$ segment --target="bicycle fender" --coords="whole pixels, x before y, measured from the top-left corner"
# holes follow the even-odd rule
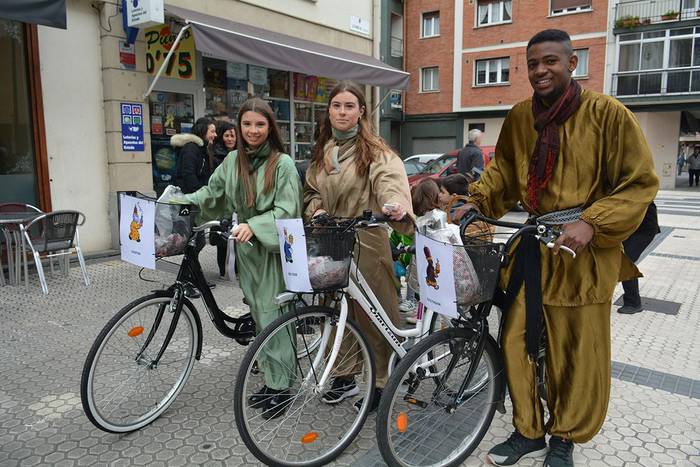
[[[505,370],[504,371],[504,366],[501,349],[494,337],[489,334],[487,337],[488,342],[487,345],[491,345],[494,348],[500,350],[495,354],[497,355],[496,360],[494,363],[496,366],[496,374],[503,374]],[[506,413],[505,403],[507,384],[501,384],[499,390],[498,398],[495,406],[497,411],[502,414]],[[505,377],[501,380],[505,383]]]

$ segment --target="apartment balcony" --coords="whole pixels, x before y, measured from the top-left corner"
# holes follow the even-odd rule
[[[666,26],[666,24],[679,21],[696,20],[700,19],[700,3],[696,0],[644,0],[642,1],[633,1],[623,2],[616,5],[614,32],[618,34],[644,26],[660,24]]]
[[[671,96],[681,97],[696,94],[700,99],[700,66],[696,67],[679,68],[663,70],[650,70],[630,72],[622,72],[613,74],[612,95],[619,98]]]

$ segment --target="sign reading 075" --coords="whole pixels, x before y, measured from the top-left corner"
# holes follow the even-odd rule
[[[187,80],[196,80],[195,51],[194,37],[191,30],[189,29],[184,32],[182,37],[165,68],[163,73],[166,77]],[[145,39],[147,47],[146,52],[146,69],[149,74],[155,75],[165,60],[178,34],[173,33],[168,25],[160,25],[145,30]]]

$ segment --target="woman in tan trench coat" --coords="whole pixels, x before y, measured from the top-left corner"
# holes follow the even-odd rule
[[[323,213],[339,217],[356,217],[368,209],[375,213],[382,212],[397,222],[407,215],[413,216],[409,186],[403,163],[381,138],[374,134],[369,120],[365,97],[360,87],[353,82],[342,81],[330,92],[328,108],[306,177],[304,192],[305,216],[311,218]],[[386,229],[378,228],[359,232],[359,252],[356,256],[360,270],[384,309],[395,324],[399,323],[399,312],[389,239]],[[349,317],[355,321],[367,336],[374,355],[377,373],[374,403],[370,410],[375,409],[387,378],[387,370],[391,348],[357,303],[351,301]],[[353,379],[353,366],[345,357],[343,367],[348,369],[345,375],[343,368],[337,371],[341,376],[336,377],[331,388],[323,397],[323,401],[332,405],[360,393]],[[403,233],[412,233],[412,223],[396,222],[391,226]],[[353,355],[354,349],[341,347],[343,355]],[[361,407],[362,401],[357,401],[356,406]]]

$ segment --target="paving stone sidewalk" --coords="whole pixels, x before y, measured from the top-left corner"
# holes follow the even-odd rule
[[[219,335],[208,320],[201,302],[197,302],[204,325],[203,359],[196,364],[189,381],[173,406],[152,425],[129,435],[106,434],[94,428],[82,411],[79,385],[83,362],[93,339],[108,320],[121,306],[173,280],[171,272],[147,271],[142,275],[153,282],[140,281],[137,268],[113,258],[88,262],[92,286],[83,286],[78,268],[72,268],[69,276],[48,277],[50,295],[43,296],[34,275],[29,287],[0,287],[0,466],[35,465],[67,466],[80,465],[136,465],[173,466],[196,465],[259,465],[240,440],[233,421],[232,400],[234,378],[245,348]],[[600,434],[591,442],[575,448],[576,465],[595,466],[700,466],[700,247],[700,225],[693,213],[700,212],[700,196],[693,193],[660,193],[660,222],[667,227],[666,234],[644,257],[639,267],[646,276],[640,283],[642,296],[680,303],[677,315],[649,312],[629,316],[612,313],[613,366],[612,394],[607,419]],[[384,465],[375,447],[374,420],[372,415],[357,439],[334,465]],[[213,291],[219,303],[243,308],[240,289],[216,277],[215,250],[209,246],[202,255],[203,266],[217,286]],[[509,436],[511,413],[497,414],[485,439],[464,465],[483,465],[485,452],[494,444]],[[518,465],[540,466],[541,460],[527,460]]]

